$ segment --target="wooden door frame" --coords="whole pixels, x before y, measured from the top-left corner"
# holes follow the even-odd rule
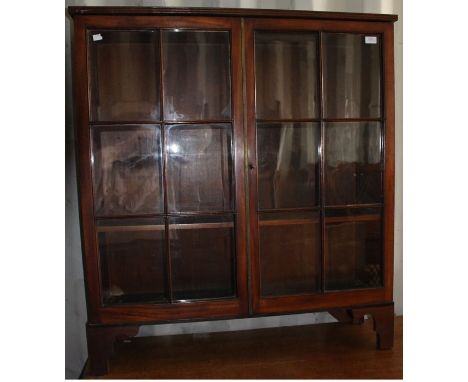
[[[251,305],[253,314],[275,314],[326,310],[337,307],[390,303],[393,299],[393,268],[394,200],[394,97],[393,40],[393,22],[387,22],[286,19],[250,18],[243,21],[243,32],[245,61],[244,65],[246,81],[246,116],[249,200],[248,212],[249,218],[249,236]],[[258,221],[257,216],[258,207],[257,170],[255,100],[255,79],[254,34],[255,30],[270,31],[291,31],[365,33],[380,34],[383,39],[382,59],[383,89],[383,113],[382,118],[384,133],[384,165],[383,186],[384,192],[383,231],[383,287],[376,288],[323,292],[313,294],[289,296],[261,297],[260,290],[260,270]],[[324,257],[322,247],[322,263]]]
[[[137,16],[121,15],[84,15],[74,14],[74,75],[75,125],[81,235],[86,284],[88,324],[151,323],[174,320],[193,320],[242,317],[248,315],[248,307],[245,196],[243,102],[243,95],[241,37],[241,22],[240,18],[191,16],[184,17],[148,15]],[[90,124],[88,106],[88,65],[87,42],[88,29],[157,29],[159,28],[172,28],[229,31],[231,40],[231,96],[234,145],[233,157],[235,180],[236,230],[236,282],[237,298],[232,298],[168,304],[131,304],[107,306],[102,304],[98,246],[96,232],[94,209],[91,157]]]

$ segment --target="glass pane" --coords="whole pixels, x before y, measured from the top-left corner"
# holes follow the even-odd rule
[[[326,211],[325,228],[325,289],[332,290],[379,287],[382,286],[382,252],[381,219],[380,211],[376,211],[372,214],[362,215],[356,211],[344,211],[339,217],[335,210],[331,217]]]
[[[218,298],[235,296],[235,246],[234,223],[232,216],[198,217],[177,217],[170,218],[170,245],[173,298],[177,300]]]
[[[256,117],[262,119],[312,118],[319,117],[318,74],[317,45],[318,38],[316,33],[293,33],[255,32],[255,70],[256,92]]]
[[[319,151],[320,143],[320,125],[316,123],[262,123],[257,125],[258,188],[259,202],[259,209],[266,209],[301,207],[309,207],[317,205],[319,201],[320,167]]]
[[[151,302],[167,302],[164,253],[164,220],[160,219],[126,219],[99,221],[97,227],[100,258],[101,279],[104,304]]]
[[[230,61],[230,37],[229,32],[211,31],[164,31],[162,35],[163,47],[163,70],[164,114],[165,120],[181,121],[186,120],[230,120],[231,114]]]
[[[95,206],[95,214],[99,216],[146,214],[162,212],[163,208],[162,203],[161,162],[160,131],[159,126],[142,126],[129,125],[125,126],[93,126],[92,131],[93,137],[92,148]]]
[[[220,125],[167,125],[167,137],[166,142],[167,164],[168,207],[170,212],[191,211],[229,211],[232,207],[232,171],[233,167],[231,149],[231,125],[227,124]]]
[[[311,213],[264,213],[259,215],[259,233],[261,294],[265,296],[282,295],[291,295],[305,293],[311,293],[321,290],[320,279],[321,233],[319,212]]]
[[[344,33],[323,33],[323,76],[324,98],[324,118],[348,118],[371,117],[377,118],[381,116],[381,61],[380,36]]]
[[[90,31],[89,36],[90,96],[90,117],[92,121],[157,121],[160,117],[160,80],[159,33],[155,31]]]
[[[362,122],[341,122],[339,123],[326,123],[325,128],[325,205],[337,205],[371,203],[381,203],[383,194],[382,185],[382,165],[381,124],[377,122],[366,123]]]

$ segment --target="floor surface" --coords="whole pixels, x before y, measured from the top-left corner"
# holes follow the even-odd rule
[[[264,329],[248,331],[154,337],[141,337],[117,344],[115,353],[110,363],[110,373],[100,378],[119,379],[279,379],[401,379],[403,375],[403,318],[398,316],[395,320],[395,341],[393,350],[382,351],[376,350],[375,334],[372,328],[372,320],[368,320],[362,325],[355,325],[336,323]],[[86,369],[83,378],[88,378]]]

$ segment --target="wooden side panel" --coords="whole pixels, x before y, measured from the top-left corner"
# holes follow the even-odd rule
[[[99,321],[99,309],[101,298],[99,275],[99,267],[97,255],[97,249],[94,218],[92,183],[92,173],[90,155],[90,143],[88,107],[87,52],[86,27],[81,18],[75,18],[74,23],[74,90],[75,112],[75,125],[78,185],[79,197],[81,237],[82,241],[83,260],[85,271],[88,317],[89,321]]]
[[[384,275],[385,297],[386,301],[393,301],[394,239],[394,220],[395,198],[395,100],[394,77],[394,31],[392,22],[385,25],[384,36],[383,64],[384,78],[384,116],[385,120],[384,127],[384,227]]]

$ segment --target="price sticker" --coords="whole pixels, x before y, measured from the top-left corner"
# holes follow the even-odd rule
[[[365,44],[377,44],[377,36],[365,36]]]

